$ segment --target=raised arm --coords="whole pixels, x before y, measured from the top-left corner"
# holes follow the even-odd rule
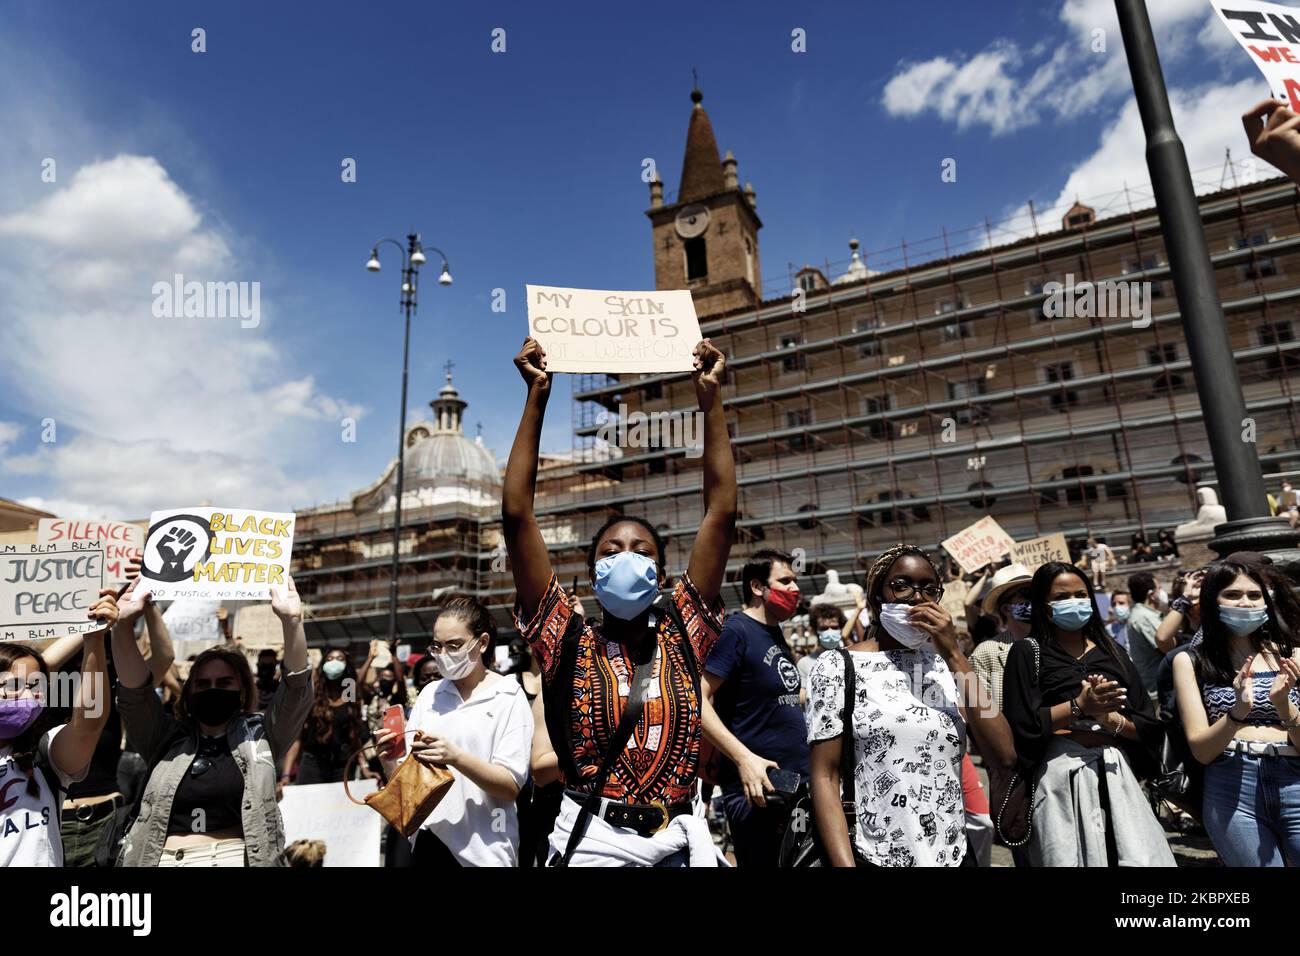
[[[292,577],[288,575],[284,590],[273,586],[271,590],[272,609],[281,621],[284,643],[281,681],[267,709],[265,717],[267,739],[278,760],[285,757],[297,740],[312,703],[312,678],[303,622],[301,601]],[[284,768],[287,772],[290,766],[286,759]]]
[[[103,623],[105,628],[84,635],[82,666],[76,699],[69,722],[54,738],[50,746],[50,759],[59,770],[70,777],[78,778],[89,763],[108,718],[109,708],[109,692],[106,665],[105,636],[117,621],[118,615],[114,588],[101,590],[100,599],[88,610],[88,616]]]
[[[527,386],[527,395],[519,427],[509,456],[503,485],[502,506],[503,531],[515,587],[525,620],[531,618],[537,611],[553,573],[549,553],[535,518],[534,501],[542,425],[554,375],[546,371],[546,354],[540,343],[530,336],[526,338],[514,362]]]
[[[174,647],[169,630],[158,607],[150,600],[145,605],[144,616],[150,651],[150,656],[147,663],[154,687],[162,686],[174,663],[175,657]]]
[[[693,375],[699,410],[703,418],[703,479],[704,511],[692,550],[688,567],[689,577],[707,607],[711,605],[719,594],[734,534],[737,508],[736,470],[725,418],[721,393],[721,384],[726,365],[725,355],[705,338],[695,347]]]

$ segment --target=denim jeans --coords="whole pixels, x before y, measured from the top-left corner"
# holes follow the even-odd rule
[[[1240,753],[1224,753],[1205,768],[1203,822],[1217,852],[1228,867],[1284,866],[1284,860],[1295,866],[1300,864],[1300,756],[1258,756]]]

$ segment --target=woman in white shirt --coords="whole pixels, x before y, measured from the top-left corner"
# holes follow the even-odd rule
[[[413,843],[414,866],[517,866],[519,836],[516,799],[528,776],[534,724],[529,702],[518,682],[487,669],[497,628],[486,608],[472,597],[456,595],[442,601],[429,649],[443,678],[425,685],[412,709],[406,730],[420,732],[407,739],[407,754],[427,764],[449,768],[454,778],[453,785],[424,823]],[[385,730],[376,741],[389,777],[400,761],[391,760],[396,734]]]
[[[59,700],[51,690],[49,669],[39,654],[23,644],[0,642],[0,867],[19,866],[63,867],[63,848],[59,829],[63,798],[68,787],[84,777],[109,715],[109,690],[105,668],[105,634],[119,616],[113,590],[105,589],[86,616],[101,621],[107,628],[83,635],[83,665],[71,700]],[[50,727],[49,708],[70,706],[73,710],[67,723]],[[61,691],[66,685],[61,680],[54,689]]]
[[[837,866],[958,866],[967,860],[961,765],[970,729],[987,763],[1009,768],[1016,758],[1012,736],[1005,719],[980,688],[978,678],[959,646],[951,617],[939,604],[944,592],[933,564],[921,549],[900,544],[877,559],[867,577],[866,595],[873,619],[867,636],[880,650],[866,651],[863,642],[846,650],[856,681],[850,728],[843,727],[846,654],[838,651],[821,654],[811,676],[808,716],[814,818],[829,864]],[[855,805],[853,827],[844,811],[841,781],[841,736],[853,734]]]

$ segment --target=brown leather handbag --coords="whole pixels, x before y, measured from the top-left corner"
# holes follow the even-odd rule
[[[397,771],[387,783],[375,792],[365,796],[364,801],[355,799],[348,789],[348,778],[351,767],[361,753],[370,748],[364,746],[349,758],[344,774],[344,792],[352,802],[369,806],[378,812],[404,837],[412,837],[446,794],[454,779],[450,771],[441,767],[431,767],[409,756],[400,765]],[[408,731],[402,736],[409,736],[419,731]]]

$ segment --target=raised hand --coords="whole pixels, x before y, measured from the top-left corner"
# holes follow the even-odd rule
[[[184,561],[192,551],[197,542],[197,536],[192,532],[183,528],[171,528],[158,545],[158,550],[164,561],[163,571],[168,573],[182,571]]]
[[[546,371],[546,352],[538,341],[529,335],[524,341],[521,349],[514,359],[514,363],[528,387],[543,392],[548,392],[554,375]]]
[[[302,616],[302,603],[291,575],[286,577],[286,586],[283,590],[275,586],[270,587],[271,602],[273,610],[282,621],[286,620],[293,621],[300,620]]]
[[[1252,153],[1272,164],[1294,181],[1300,181],[1300,116],[1280,100],[1270,98],[1258,103],[1243,115],[1242,120]]]
[[[696,345],[693,352],[693,379],[701,405],[718,394],[726,367],[726,356],[712,344],[710,339],[704,338]]]
[[[100,596],[87,612],[87,617],[102,623],[104,628],[111,628],[117,621],[119,617],[119,609],[117,604],[115,588],[105,588],[100,591]]]
[[[137,587],[139,583],[138,566],[129,565],[127,569],[131,582],[121,597],[116,600],[119,613],[118,623],[131,624],[143,613],[145,609],[152,601],[152,593],[147,593],[139,597]],[[133,567],[137,570],[133,577],[130,573]]]

